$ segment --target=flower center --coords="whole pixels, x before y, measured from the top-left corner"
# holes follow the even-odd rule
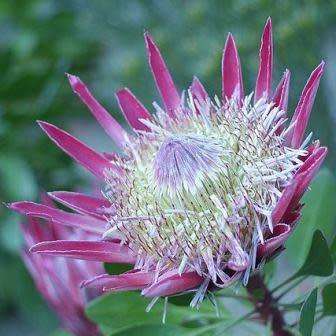
[[[223,149],[221,145],[212,140],[208,140],[200,137],[187,135],[180,135],[171,137],[164,141],[157,153],[154,162],[154,175],[156,185],[161,195],[169,195],[172,197],[180,195],[183,193],[194,193],[202,188],[207,179],[214,179],[219,171],[223,168],[220,157]]]
[[[284,147],[282,136],[277,129],[282,112],[261,101],[251,107],[247,97],[243,106],[239,109],[233,101],[224,106],[207,102],[196,111],[193,103],[186,108],[186,113],[181,120],[171,120],[162,113],[152,122],[146,121],[146,126],[152,131],[141,135],[126,147],[126,158],[120,160],[119,164],[126,170],[123,177],[114,176],[111,172],[107,179],[109,191],[107,195],[116,211],[110,219],[111,227],[105,235],[119,235],[138,255],[138,266],[153,269],[167,269],[178,268],[181,272],[186,268],[195,270],[201,275],[211,279],[218,285],[224,284],[231,277],[223,271],[228,268],[232,270],[243,270],[253,266],[257,244],[263,241],[263,236],[267,230],[272,230],[271,214],[281,194],[283,187],[302,163],[299,159],[306,151]]]

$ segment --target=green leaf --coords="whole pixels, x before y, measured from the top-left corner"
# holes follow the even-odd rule
[[[286,252],[289,256],[288,259],[297,267],[302,264],[309,249],[309,245],[314,232],[316,229],[320,229],[325,233],[326,237],[330,237],[334,231],[334,226],[336,218],[336,214],[334,201],[336,198],[336,180],[333,174],[326,168],[321,170],[311,185],[311,190],[307,192],[303,198],[303,203],[305,204],[302,210],[302,218],[295,229],[293,233],[286,243]]]
[[[300,333],[301,331],[302,336],[311,336],[314,323],[314,322],[317,298],[317,288],[315,288],[310,294],[304,303],[302,307],[300,315],[299,327]]]
[[[192,299],[194,295],[195,294],[190,293],[188,294],[186,294],[169,297],[169,303],[174,304],[172,305],[183,306],[189,306]]]
[[[146,325],[128,328],[121,331],[117,331],[109,335],[118,336],[140,336],[138,335],[155,336],[159,335],[162,336],[166,336],[187,335],[187,330],[184,328],[177,326],[171,325],[156,324],[152,325]]]
[[[296,274],[296,277],[304,275],[329,276],[333,273],[333,264],[329,248],[325,238],[320,230],[316,230],[314,233],[310,249],[308,254],[304,263]]]
[[[322,291],[323,307],[323,314],[326,315],[336,315],[336,300],[335,302],[336,294],[336,283],[330,283],[324,287]]]
[[[105,262],[104,265],[105,272],[111,275],[116,275],[121,274],[130,270],[133,269],[133,265],[129,264],[123,264],[109,263]]]
[[[330,250],[331,255],[334,262],[335,264],[336,262],[336,236],[335,236],[331,245]]]
[[[113,293],[100,297],[89,303],[86,310],[87,316],[96,323],[108,334],[135,326],[158,324],[162,324],[162,320],[164,303],[161,298],[148,313],[145,310],[150,300],[143,297],[137,292],[123,292],[121,293]],[[204,301],[199,311],[191,308],[178,306],[168,303],[167,312],[166,325],[174,325],[179,324],[188,325],[189,322],[196,319],[202,319],[206,321],[211,320],[217,320],[214,307],[212,307],[208,301]],[[227,316],[224,307],[220,306],[220,310],[222,315],[221,318]]]
[[[149,301],[144,299],[139,293],[129,292],[123,293],[113,293],[100,297],[89,304],[86,310],[87,316],[92,320],[98,324],[102,324],[110,328],[113,332],[127,327],[149,323],[155,324],[156,323],[160,323],[162,319],[162,304],[156,304],[149,313],[146,313],[145,309]]]

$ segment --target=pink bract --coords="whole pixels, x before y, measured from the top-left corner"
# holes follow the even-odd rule
[[[26,246],[22,251],[21,256],[38,289],[48,304],[57,314],[61,324],[64,329],[78,336],[90,336],[99,335],[97,326],[87,319],[85,315],[85,306],[88,300],[96,297],[100,293],[96,290],[88,289],[85,294],[80,288],[80,284],[89,277],[94,277],[103,271],[101,264],[96,262],[89,262],[61,258],[57,259],[30,253]],[[67,239],[79,239],[86,240],[98,239],[99,237],[81,230],[73,230],[69,228],[58,225],[48,220],[42,220],[35,218],[28,218],[27,222],[21,225],[22,230],[25,240],[27,246],[38,244],[42,241],[55,241]]]

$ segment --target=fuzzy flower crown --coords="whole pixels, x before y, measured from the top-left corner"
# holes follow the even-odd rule
[[[56,223],[99,234],[101,238],[94,241],[63,241],[43,242],[31,247],[32,252],[97,261],[134,264],[134,270],[120,275],[101,275],[84,282],[82,286],[93,286],[108,291],[141,289],[143,295],[150,297],[168,296],[191,290],[196,293],[190,305],[197,306],[208,291],[214,288],[223,288],[240,279],[246,284],[251,273],[282,248],[300,217],[300,200],[326,156],[327,149],[320,146],[318,141],[311,143],[311,133],[305,139],[305,131],[324,66],[324,61],[311,73],[289,125],[287,113],[290,73],[287,69],[276,89],[272,94],[273,45],[271,20],[268,19],[263,32],[259,57],[260,62],[254,92],[245,97],[239,57],[233,36],[229,34],[224,48],[222,62],[222,95],[211,99],[200,81],[195,76],[188,90],[180,94],[175,85],[159,50],[149,33],[144,33],[150,67],[163,101],[163,107],[153,103],[156,113],[152,115],[126,87],[115,93],[120,107],[135,134],[128,134],[96,100],[82,81],[76,76],[68,75],[72,88],[89,109],[107,133],[122,150],[122,154],[98,153],[64,131],[46,122],[38,122],[48,136],[62,149],[101,180],[105,180],[104,198],[62,191],[49,193],[50,197],[78,213],[68,213],[49,206],[28,202],[11,203],[13,209],[29,216],[51,219]]]

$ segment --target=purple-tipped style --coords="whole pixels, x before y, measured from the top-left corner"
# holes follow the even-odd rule
[[[87,300],[95,297],[100,293],[94,289],[89,289],[86,293],[80,289],[80,285],[85,279],[97,276],[103,269],[100,263],[94,262],[87,262],[63,258],[57,259],[42,255],[34,254],[29,251],[30,246],[37,246],[47,241],[53,241],[54,244],[69,239],[99,239],[99,237],[80,230],[76,231],[60,225],[48,220],[44,221],[30,217],[26,222],[21,225],[22,231],[25,239],[26,245],[21,254],[24,262],[34,281],[37,288],[48,304],[58,315],[61,325],[64,329],[75,335],[82,336],[91,336],[100,335],[97,326],[87,319],[84,312]]]
[[[42,218],[53,222],[59,228],[84,231],[97,238],[90,241],[77,237],[51,239],[47,237],[30,242],[33,255],[25,258],[33,260],[41,255],[58,256],[87,260],[86,265],[95,261],[132,264],[134,269],[120,275],[101,274],[90,278],[89,274],[81,287],[109,291],[141,290],[143,295],[154,299],[191,291],[196,293],[190,305],[198,306],[208,291],[229,286],[236,281],[248,282],[250,274],[281,249],[301,217],[301,199],[326,157],[327,149],[306,135],[306,129],[324,67],[324,61],[315,69],[307,82],[293,116],[288,124],[288,99],[291,73],[286,69],[277,86],[272,82],[273,52],[272,21],[268,19],[262,35],[255,89],[248,96],[244,95],[240,58],[233,36],[229,34],[225,43],[221,65],[222,85],[221,99],[210,97],[200,80],[194,77],[188,90],[183,94],[177,88],[159,50],[150,34],[144,33],[149,64],[162,99],[163,107],[154,102],[156,113],[151,114],[127,87],[115,93],[121,110],[134,132],[127,134],[96,100],[77,76],[68,75],[72,87],[104,129],[124,152],[120,155],[115,153],[98,153],[56,126],[43,122],[38,122],[52,141],[105,184],[101,197],[61,191],[49,193],[50,197],[78,213],[68,213],[50,206],[27,202],[17,202],[10,205],[12,209],[32,218]],[[42,281],[47,271],[36,274],[36,281]]]

